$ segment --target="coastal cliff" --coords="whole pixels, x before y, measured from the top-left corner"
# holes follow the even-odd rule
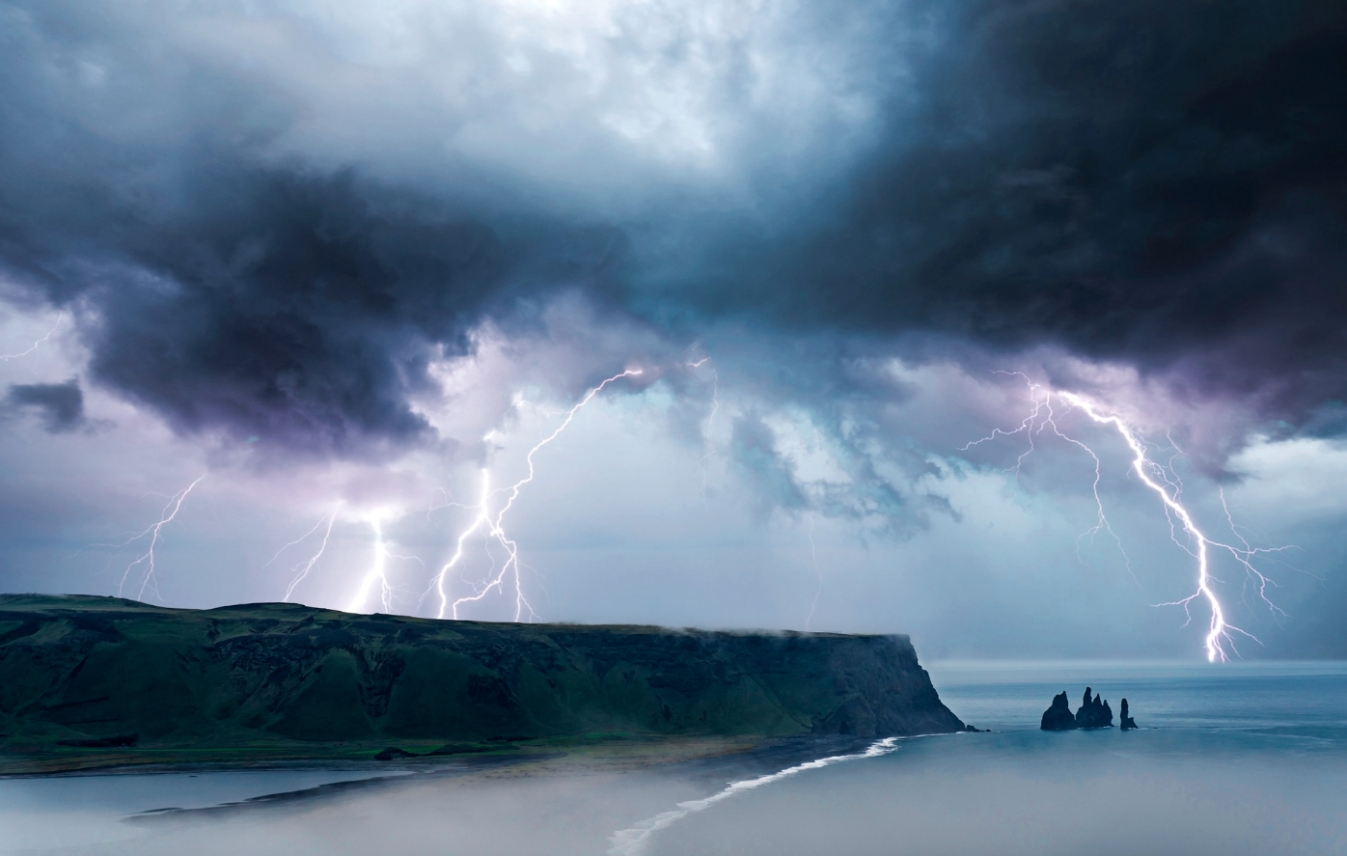
[[[378,746],[456,744],[468,751],[506,741],[577,739],[609,733],[631,738],[705,735],[770,737],[838,734],[866,736],[951,732],[965,727],[940,701],[907,636],[694,631],[635,626],[527,625],[356,615],[289,604],[254,604],[206,610],[166,609],[112,597],[0,595],[0,754],[48,751],[79,754],[121,747],[228,747],[241,753],[298,745]]]

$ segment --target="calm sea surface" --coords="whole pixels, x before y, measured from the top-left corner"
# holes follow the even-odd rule
[[[993,733],[914,738],[872,747],[868,754],[777,774],[762,768],[720,775],[708,768],[531,776],[405,775],[352,787],[315,787],[370,775],[369,771],[324,770],[0,779],[0,853],[119,854],[591,854],[595,856],[908,854],[1237,855],[1249,854],[1347,854],[1347,663],[1205,665],[1157,663],[942,663],[929,668],[944,701],[965,720]],[[1066,690],[1076,708],[1086,684],[1102,693],[1116,711],[1125,696],[1141,731],[1039,732],[1038,719],[1055,693]],[[299,798],[211,809],[266,794],[309,790]],[[862,747],[827,750],[832,754],[865,754]]]
[[[688,816],[654,837],[646,851],[652,854],[1091,854],[1221,854],[1347,854],[1347,663],[1208,664],[1034,663],[941,663],[929,669],[944,701],[965,720],[994,733],[909,739],[882,757],[843,763],[785,779]],[[1075,710],[1087,685],[1107,698],[1116,713],[1124,696],[1141,730],[1049,733],[1038,730],[1040,716],[1054,694],[1066,690]]]

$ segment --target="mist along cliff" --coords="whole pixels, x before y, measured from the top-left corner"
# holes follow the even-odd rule
[[[307,744],[422,745],[625,734],[630,736],[727,735],[781,736],[814,734],[897,735],[959,731],[963,724],[942,704],[906,636],[683,631],[633,626],[527,625],[354,615],[287,604],[257,604],[200,611],[167,609],[110,597],[0,596],[0,754],[45,750],[66,752],[121,747],[257,747]]]

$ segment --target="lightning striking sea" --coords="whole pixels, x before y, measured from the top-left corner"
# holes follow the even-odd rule
[[[813,754],[716,760],[643,769],[573,766],[526,774],[512,767],[485,774],[418,772],[243,804],[239,799],[308,787],[313,774],[275,771],[0,779],[0,853],[65,854],[461,854],[583,854],[836,856],[948,856],[974,854],[1253,856],[1347,854],[1347,663],[938,663],[928,667],[944,701],[962,718],[990,733],[831,742]],[[1038,718],[1056,693],[1066,690],[1076,707],[1087,685],[1107,698],[1115,712],[1126,697],[1140,731],[1040,732]],[[371,775],[334,770],[321,773],[319,785]]]

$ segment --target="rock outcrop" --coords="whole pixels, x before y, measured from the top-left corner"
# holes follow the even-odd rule
[[[1107,701],[1103,700],[1102,696],[1093,694],[1092,688],[1086,687],[1081,706],[1074,715],[1070,711],[1067,693],[1063,692],[1054,697],[1051,706],[1043,713],[1040,729],[1054,731],[1080,729],[1104,728],[1113,726],[1113,713]],[[1135,724],[1127,714],[1127,701],[1122,701],[1122,728],[1127,729],[1136,728]]]
[[[1136,729],[1137,726],[1133,718],[1129,716],[1128,702],[1125,698],[1121,700],[1120,713],[1120,727],[1123,731]]]
[[[1041,720],[1041,729],[1054,731],[1074,729],[1078,727],[1075,718],[1070,709],[1067,693],[1064,691],[1054,697],[1052,704],[1044,713]]]
[[[1107,702],[1097,695],[1092,697],[1092,689],[1087,687],[1084,694],[1082,706],[1078,710],[1075,716],[1077,728],[1101,728],[1113,726],[1113,714]]]

